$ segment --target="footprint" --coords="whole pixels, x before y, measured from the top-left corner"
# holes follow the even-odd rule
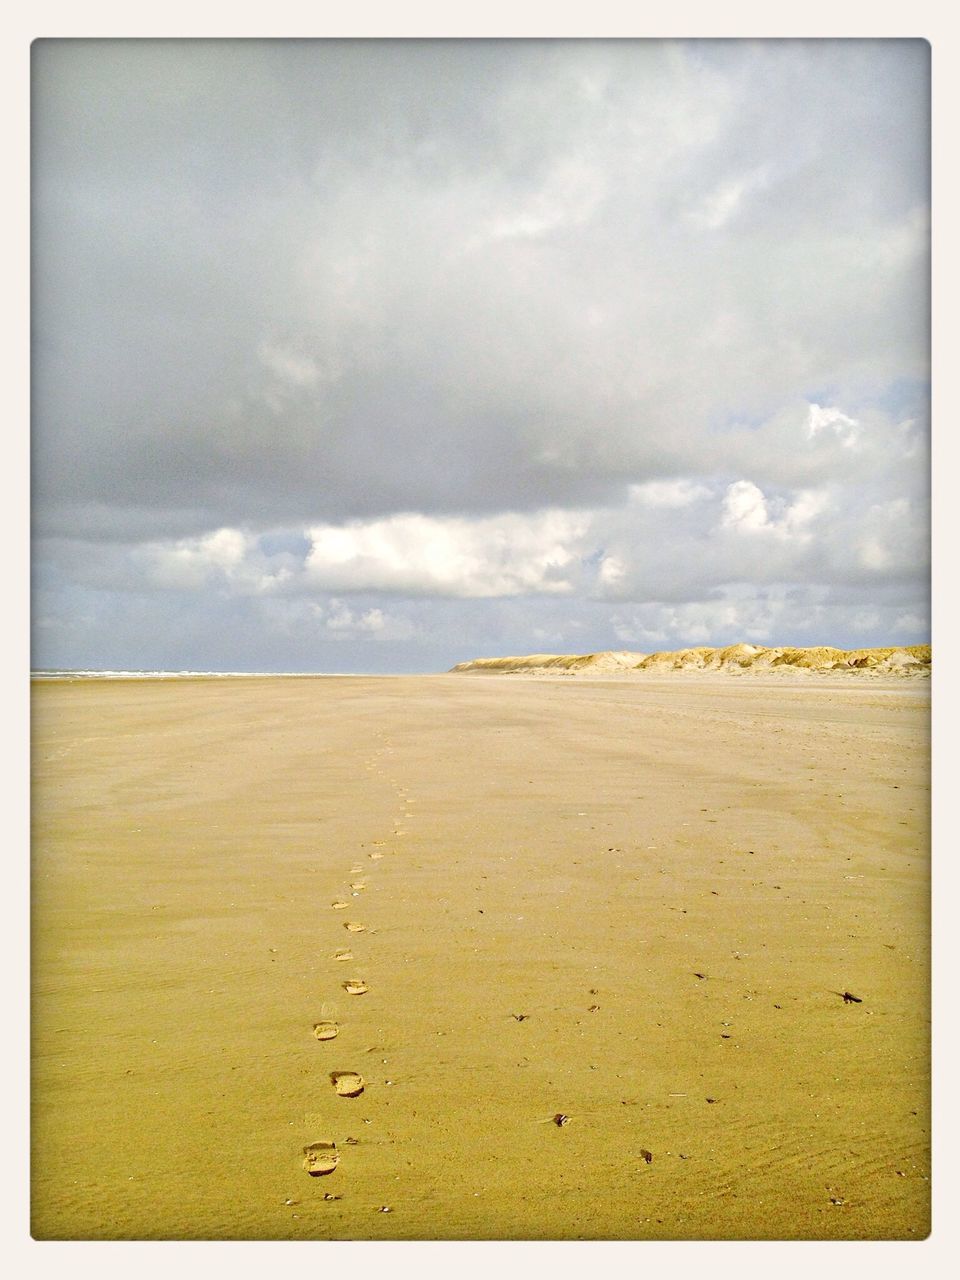
[[[310,1176],[320,1176],[334,1172],[339,1160],[339,1155],[335,1142],[318,1142],[303,1147],[304,1157],[303,1166]]]
[[[384,856],[382,852],[376,852],[368,854],[368,858],[372,860],[380,860]]]
[[[328,1021],[324,1021],[313,1025],[313,1032],[318,1040],[325,1041],[335,1038],[339,1033],[339,1028],[336,1023]]]
[[[365,882],[361,881],[358,881],[351,883],[350,888],[355,893],[363,892],[367,886]]]
[[[343,983],[343,988],[348,994],[355,995],[361,995],[367,992],[369,989],[366,983],[362,980],[349,980]]]
[[[346,909],[350,904],[341,900],[337,900],[330,904],[333,909]]]
[[[352,951],[347,950],[339,950],[334,953],[333,959],[338,962],[343,961],[350,961],[354,959]]]
[[[364,1081],[361,1075],[355,1072],[334,1072],[329,1076],[338,1096],[351,1098],[357,1096],[364,1091]]]
[[[351,932],[356,933],[362,932],[366,930],[366,926],[362,923],[351,921],[344,922],[344,928]]]

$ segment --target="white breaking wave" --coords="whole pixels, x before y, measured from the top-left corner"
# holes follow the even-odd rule
[[[197,678],[290,678],[362,675],[366,677],[384,673],[328,672],[297,671],[291,672],[204,671],[194,670],[169,671],[165,670],[92,670],[70,669],[39,669],[31,671],[31,679],[174,679]]]

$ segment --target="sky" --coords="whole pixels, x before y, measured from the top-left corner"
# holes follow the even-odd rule
[[[734,643],[884,645],[929,641],[929,46],[920,40],[622,41],[43,40],[33,43],[33,666],[39,668],[393,672],[442,670],[475,656]]]

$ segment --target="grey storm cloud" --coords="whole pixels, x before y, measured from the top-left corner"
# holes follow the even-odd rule
[[[255,639],[235,660],[265,665],[291,627],[306,637],[286,661],[304,662],[328,643],[396,644],[412,663],[422,636],[442,637],[453,662],[494,619],[512,618],[492,639],[582,631],[589,648],[613,639],[629,605],[668,613],[642,626],[652,635],[713,626],[675,613],[742,583],[772,599],[793,630],[843,584],[901,585],[872,625],[863,605],[821,615],[833,629],[925,630],[928,502],[929,47],[921,41],[52,41],[34,44],[34,502],[38,650],[62,661],[112,640],[133,666],[143,645],[215,665],[227,616],[244,615]],[[192,644],[156,640],[168,616]]]

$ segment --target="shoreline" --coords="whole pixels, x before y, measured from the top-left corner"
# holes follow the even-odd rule
[[[525,670],[482,670],[419,672],[221,672],[30,671],[30,684],[49,682],[178,681],[373,679],[398,680],[479,677],[487,679],[508,678],[512,681],[639,683],[673,682],[678,681],[704,683],[743,680],[749,683],[766,682],[772,687],[814,681],[881,684],[894,688],[929,684],[933,677],[930,669],[894,674],[869,670],[761,669],[752,669],[570,672],[535,669]]]

